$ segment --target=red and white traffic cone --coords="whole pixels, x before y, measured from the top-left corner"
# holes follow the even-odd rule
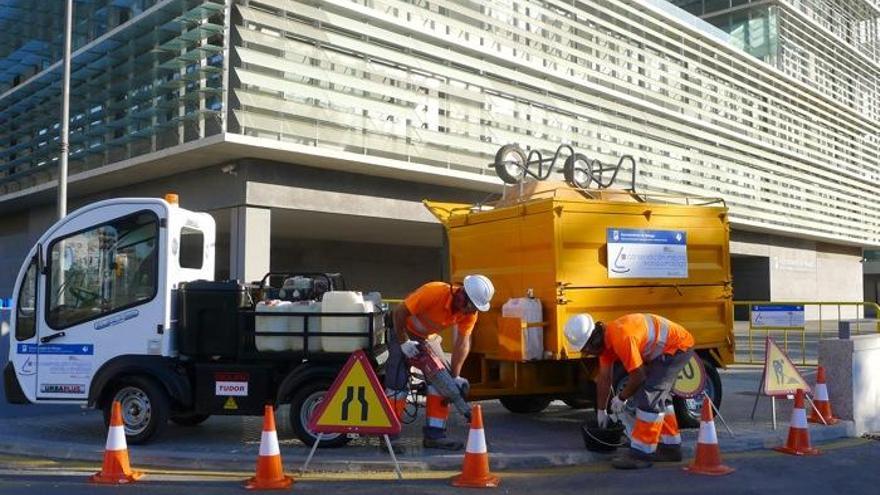
[[[472,420],[461,474],[452,479],[452,485],[459,487],[484,488],[496,488],[500,482],[500,478],[492,474],[489,469],[489,459],[482,420],[481,405],[474,405],[472,413]]]
[[[104,484],[122,484],[131,483],[143,476],[143,473],[134,471],[130,467],[120,402],[114,401],[112,406],[111,415],[102,468],[99,472],[90,477],[90,482]]]
[[[274,411],[272,405],[266,405],[264,411],[264,420],[259,453],[256,469],[256,475],[246,482],[245,487],[250,490],[269,490],[284,489],[290,487],[294,479],[284,474],[274,417]]]
[[[705,397],[703,402],[700,427],[695,457],[693,462],[683,470],[691,473],[715,476],[719,476],[732,473],[735,469],[721,463],[721,454],[714,422],[714,417],[711,403],[708,397]]]
[[[815,410],[813,410],[808,420],[811,423],[817,423],[831,425],[838,423],[839,419],[833,416],[827,387],[824,367],[818,366],[814,402]]]
[[[778,447],[773,450],[794,455],[819,455],[819,450],[811,447],[809,433],[804,406],[805,398],[803,389],[798,389],[796,394],[794,408],[792,412],[791,422],[786,444],[785,446]]]

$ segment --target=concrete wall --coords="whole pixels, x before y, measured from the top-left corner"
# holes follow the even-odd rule
[[[482,192],[253,159],[247,159],[108,190],[71,199],[70,210],[100,199],[125,196],[161,196],[172,190],[180,195],[182,207],[213,213],[218,224],[217,276],[230,277],[229,260],[236,253],[231,242],[231,211],[243,207],[268,209],[271,221],[268,265],[274,269],[328,270],[344,272],[354,285],[379,289],[391,295],[402,295],[424,280],[443,278],[446,261],[441,228],[420,202],[424,199],[470,203],[494,199]],[[865,297],[860,248],[842,246],[733,229],[731,240],[731,253],[767,262],[734,260],[736,299],[753,298],[769,290],[768,299],[780,301],[861,301]],[[54,220],[54,205],[49,203],[0,214],[0,296],[11,294],[13,282],[27,249]]]
[[[826,369],[826,375],[830,399],[835,415],[843,419],[854,421],[854,435],[880,432],[880,335],[860,335],[845,340],[835,339],[820,340],[818,351],[818,364]]]
[[[341,272],[349,288],[364,291],[379,290],[385,298],[402,298],[424,282],[444,279],[443,269],[445,253],[439,248],[312,240],[275,240],[272,246],[272,271],[288,271]]]
[[[731,235],[731,253],[769,258],[769,276],[770,300],[777,301],[853,302],[863,300],[862,252],[859,248],[777,236],[770,234],[747,232],[734,230]],[[861,308],[845,308],[840,316],[848,318],[861,316]],[[810,306],[806,308],[808,320],[819,318],[818,307]],[[823,319],[829,315],[823,308]],[[837,310],[834,306],[833,317],[837,317]]]

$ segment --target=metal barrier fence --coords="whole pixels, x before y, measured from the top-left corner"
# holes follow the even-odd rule
[[[852,334],[879,333],[880,331],[880,305],[874,302],[860,301],[853,302],[749,301],[734,301],[735,316],[741,318],[745,314],[749,315],[747,321],[734,321],[734,331],[736,342],[736,362],[743,364],[764,364],[765,337],[773,337],[794,362],[800,361],[800,365],[816,365],[818,360],[818,342],[824,338],[837,338],[840,322],[848,322]],[[870,319],[863,317],[867,309],[873,310],[876,319]],[[789,349],[790,340],[800,345],[798,349]],[[790,335],[794,333],[794,338],[790,339]],[[791,355],[799,351],[799,355]]]

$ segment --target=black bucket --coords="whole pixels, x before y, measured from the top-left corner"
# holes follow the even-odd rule
[[[612,423],[606,428],[601,428],[595,420],[589,420],[581,426],[581,430],[583,439],[586,449],[595,452],[612,452],[622,445],[621,437],[623,436],[625,429],[621,423]]]

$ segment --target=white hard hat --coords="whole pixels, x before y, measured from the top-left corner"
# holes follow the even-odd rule
[[[564,334],[570,346],[576,351],[580,351],[592,335],[595,325],[594,319],[587,313],[575,315],[569,318],[564,327]]]
[[[489,310],[491,300],[494,294],[494,287],[490,279],[482,275],[469,275],[464,277],[463,282],[464,289],[468,297],[477,309],[484,312]]]

